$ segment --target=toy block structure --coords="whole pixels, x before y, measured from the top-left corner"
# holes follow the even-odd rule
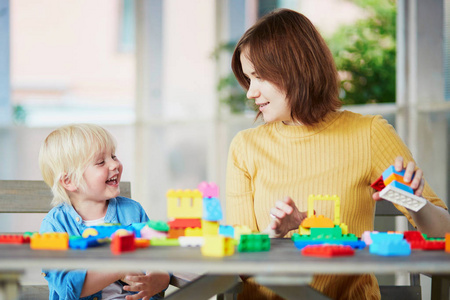
[[[69,246],[71,249],[75,249],[84,250],[91,247],[95,247],[100,245],[106,242],[106,239],[103,240],[98,238],[94,236],[90,236],[85,238],[81,236],[71,236],[69,239]]]
[[[346,256],[350,256],[354,255],[355,251],[352,247],[348,246],[338,245],[308,245],[301,250],[301,253],[306,256],[327,257]]]
[[[111,244],[110,246],[112,254],[118,255],[125,252],[129,252],[134,251],[136,250],[135,237],[134,233],[118,231],[112,236]]]
[[[332,196],[326,195],[310,195],[308,198],[308,203],[307,218],[304,219],[299,227],[300,234],[294,233],[291,239],[293,240],[295,245],[298,249],[302,249],[308,245],[332,244],[347,245],[357,249],[366,247],[366,244],[353,234],[348,234],[348,226],[340,222],[340,199],[337,195]],[[334,201],[334,221],[322,215],[316,216],[314,209],[314,200],[329,201]]]
[[[218,187],[215,183],[211,182],[210,183],[206,182],[201,182],[197,187],[198,189],[202,194],[204,198],[215,198],[219,197],[219,191]]]
[[[167,197],[167,211],[169,219],[200,219],[202,216],[202,206],[203,198],[202,193],[198,190],[169,190],[166,195]]]
[[[50,233],[43,233],[41,234],[37,233],[32,236],[30,242],[30,249],[49,250],[67,250],[69,247],[69,237],[68,233],[52,232]]]
[[[238,247],[238,252],[254,252],[269,251],[270,249],[270,240],[268,235],[266,234],[245,234],[240,236],[240,239]]]
[[[369,248],[369,252],[372,254],[384,256],[406,256],[411,254],[411,246],[407,241],[402,239],[400,240],[393,239],[391,240],[385,240],[372,243]]]
[[[234,254],[234,244],[233,239],[226,237],[218,235],[212,236],[214,235],[204,236],[204,243],[201,248],[202,255],[207,256],[218,257],[229,256]]]
[[[414,195],[414,191],[410,186],[410,182],[408,183],[404,181],[405,170],[400,171],[396,171],[394,166],[392,164],[383,172],[381,177],[383,181],[381,184],[380,178],[375,182],[371,186],[380,192],[380,197],[384,199],[405,207],[416,212],[422,208],[427,202],[424,198]],[[380,190],[383,184],[385,186]]]
[[[31,237],[20,234],[1,234],[0,237],[0,244],[23,244],[30,243],[30,238]]]
[[[450,253],[450,233],[446,233],[445,238],[445,251],[449,253]]]
[[[426,234],[423,234],[417,231],[407,231],[405,232],[404,233],[404,239],[410,244],[412,249],[429,250],[444,250],[445,248],[445,240],[443,239],[430,239],[426,237]]]
[[[204,243],[204,238],[200,236],[180,236],[178,239],[179,243],[181,247],[199,247],[203,245]]]
[[[212,198],[208,198],[204,197],[203,200],[203,211],[202,218],[203,220],[212,221],[218,221],[222,220],[223,216],[221,207],[219,199],[214,197]]]
[[[180,238],[173,238],[175,239],[169,238],[154,238],[150,240],[151,247],[152,246],[180,246],[179,239]]]
[[[219,234],[222,235],[229,237],[234,238],[235,232],[234,234],[235,230],[234,227],[229,225],[220,225],[219,228]]]

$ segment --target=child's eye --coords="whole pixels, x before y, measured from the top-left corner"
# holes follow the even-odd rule
[[[105,161],[101,161],[96,164],[98,165],[102,165],[106,162]]]

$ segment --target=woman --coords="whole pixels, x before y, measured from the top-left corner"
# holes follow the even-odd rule
[[[397,171],[406,166],[405,180],[410,181],[415,194],[426,198],[429,203],[416,214],[400,206],[396,207],[422,232],[432,236],[443,236],[445,232],[450,232],[450,218],[445,205],[423,180],[422,171],[417,169],[410,152],[392,127],[381,116],[364,116],[346,111],[338,111],[341,105],[338,95],[339,81],[332,55],[320,34],[306,17],[294,11],[283,9],[272,12],[261,19],[245,33],[238,43],[232,58],[232,67],[237,80],[247,92],[247,97],[254,100],[259,109],[257,117],[262,117],[265,124],[256,128],[245,130],[237,134],[230,146],[227,169],[226,206],[227,224],[240,224],[249,226],[252,230],[268,232],[271,237],[291,236],[306,216],[308,194],[337,195],[341,198],[341,221],[348,225],[349,232],[359,236],[366,230],[373,230],[375,202],[381,198],[370,186],[389,165],[395,164]],[[380,294],[376,278],[371,274],[359,275],[325,275],[315,276],[311,286],[334,299],[380,299]],[[276,295],[248,280],[241,295],[242,299],[277,299]],[[333,218],[333,203],[321,201],[314,206],[318,214]]]

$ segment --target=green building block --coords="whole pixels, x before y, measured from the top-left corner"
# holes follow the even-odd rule
[[[268,235],[266,234],[244,234],[240,236],[240,241],[238,247],[238,252],[254,252],[269,251],[270,249],[270,240]]]

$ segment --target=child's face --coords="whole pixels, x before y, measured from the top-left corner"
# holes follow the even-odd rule
[[[118,196],[120,192],[119,184],[123,167],[121,163],[111,150],[106,150],[94,156],[94,161],[90,161],[83,175],[86,185],[86,190],[83,192],[85,200],[104,201]]]

